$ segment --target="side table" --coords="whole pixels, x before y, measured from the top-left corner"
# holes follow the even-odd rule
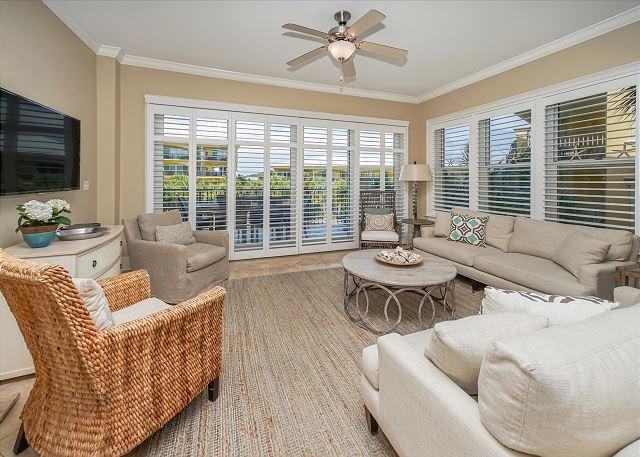
[[[406,218],[399,221],[403,224],[406,224],[411,226],[409,230],[408,237],[408,244],[409,248],[413,248],[413,241],[416,229],[417,227],[418,231],[422,226],[433,226],[435,222],[433,220],[418,218],[417,219],[411,218]]]
[[[621,266],[616,268],[616,286],[630,286],[636,288],[640,288],[640,264],[636,264],[629,266]]]

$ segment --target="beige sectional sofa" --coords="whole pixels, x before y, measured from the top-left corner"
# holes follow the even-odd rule
[[[473,246],[465,243],[447,240],[450,224],[450,213],[437,212],[435,225],[422,228],[421,237],[414,239],[414,249],[455,263],[459,274],[487,285],[500,288],[536,291],[550,294],[571,295],[593,295],[612,300],[615,283],[615,270],[617,266],[628,265],[636,262],[640,239],[629,231],[597,228],[535,220],[524,217],[516,217],[488,214],[455,207],[452,211],[462,214],[488,216],[486,231],[486,247]],[[585,235],[585,244],[592,240],[600,240],[612,244],[603,263],[581,265],[576,275],[553,261],[559,249],[569,237],[575,236],[579,232]]]

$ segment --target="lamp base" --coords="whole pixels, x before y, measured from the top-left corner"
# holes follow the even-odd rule
[[[417,213],[417,182],[413,180],[412,189],[412,196],[413,214],[413,218],[416,219],[418,218]]]

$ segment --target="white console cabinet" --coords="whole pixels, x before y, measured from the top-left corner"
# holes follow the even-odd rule
[[[69,241],[62,241],[55,239],[48,247],[35,249],[28,247],[24,242],[5,248],[6,252],[16,257],[40,263],[57,264],[68,270],[72,277],[103,279],[119,274],[121,267],[122,239],[123,226],[111,226],[109,231],[101,237],[83,240]],[[33,373],[34,369],[32,359],[14,318],[3,296],[0,293],[0,380],[8,379]]]

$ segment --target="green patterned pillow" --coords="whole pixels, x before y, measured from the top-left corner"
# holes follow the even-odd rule
[[[453,241],[458,241],[476,246],[486,247],[486,224],[489,218],[490,217],[467,216],[455,213],[451,213],[451,223],[450,232],[447,239]]]

